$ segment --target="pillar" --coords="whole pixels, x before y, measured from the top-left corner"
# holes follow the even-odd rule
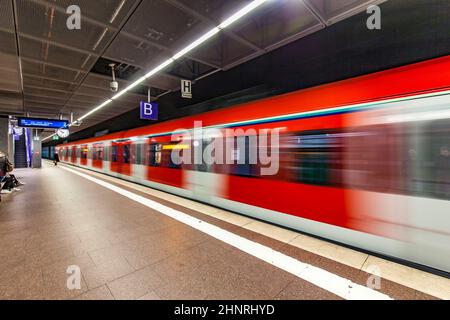
[[[42,166],[42,141],[40,135],[42,130],[40,129],[31,129],[31,135],[30,139],[32,158],[32,168],[41,168]]]
[[[0,116],[0,150],[5,153],[8,157],[9,158],[11,158],[11,155],[9,153],[10,150],[9,145],[9,118]]]

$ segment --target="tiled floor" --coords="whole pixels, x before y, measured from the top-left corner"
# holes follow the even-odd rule
[[[46,166],[40,170],[18,170],[17,176],[27,183],[22,191],[6,197],[0,205],[0,299],[209,299],[340,299],[339,297],[306,281],[273,266],[158,212],[60,168]],[[199,213],[200,205],[181,206],[148,194],[141,186],[141,190],[129,190],[196,217],[300,260],[364,285],[370,275],[351,264],[364,264],[359,253],[349,256],[349,265],[342,264],[287,243],[294,241],[300,241],[295,233],[280,228],[271,239],[263,234],[265,226],[257,223],[252,226],[247,224],[255,222],[248,218],[231,214],[219,209],[203,208],[211,214]],[[383,279],[381,291],[397,299],[427,299],[432,297],[407,287]],[[66,285],[70,275],[66,273],[68,266],[79,266],[82,275],[79,289],[69,290]],[[118,182],[122,189],[128,188]],[[230,219],[238,223],[229,223]]]

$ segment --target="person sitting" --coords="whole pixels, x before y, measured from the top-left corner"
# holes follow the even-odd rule
[[[5,154],[1,152],[0,153],[0,180],[4,184],[1,190],[1,193],[10,193],[13,191],[21,191],[17,187],[24,184],[19,181],[15,176],[15,175],[11,173],[13,170],[13,166],[9,161]]]
[[[10,193],[9,189],[8,188],[10,184],[9,178],[7,175],[7,162],[6,155],[2,152],[0,150],[0,186],[2,186],[0,192],[3,193]]]
[[[6,163],[7,165],[6,159],[6,155],[2,152],[0,150],[0,181],[1,183],[6,175]]]

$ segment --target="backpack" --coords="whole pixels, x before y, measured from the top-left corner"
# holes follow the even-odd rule
[[[7,160],[6,161],[6,172],[12,172],[14,170],[14,166]]]

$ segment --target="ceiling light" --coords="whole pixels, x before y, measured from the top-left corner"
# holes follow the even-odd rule
[[[144,81],[146,79],[145,75],[134,82],[118,93],[111,98],[111,100],[115,100],[122,96],[122,95],[126,93]]]
[[[44,141],[56,135],[56,133],[55,133],[51,135],[46,137],[47,138],[43,138],[42,141]]]
[[[144,76],[146,80],[148,78],[149,78],[169,65],[174,62],[174,59],[172,58],[170,58],[164,62],[149,72]]]
[[[185,48],[173,56],[173,59],[178,59],[185,55],[192,50],[212,37],[218,33],[221,29],[217,27],[216,27],[211,30],[193,42]]]
[[[235,22],[244,16],[258,7],[264,3],[268,1],[269,0],[257,0],[253,1],[245,7],[237,12],[227,19],[221,23],[218,27],[221,29],[227,28],[227,27]]]
[[[92,110],[78,119],[77,121],[81,121],[90,115],[99,110],[105,106],[113,101],[113,100],[110,99],[104,102],[103,103]]]

